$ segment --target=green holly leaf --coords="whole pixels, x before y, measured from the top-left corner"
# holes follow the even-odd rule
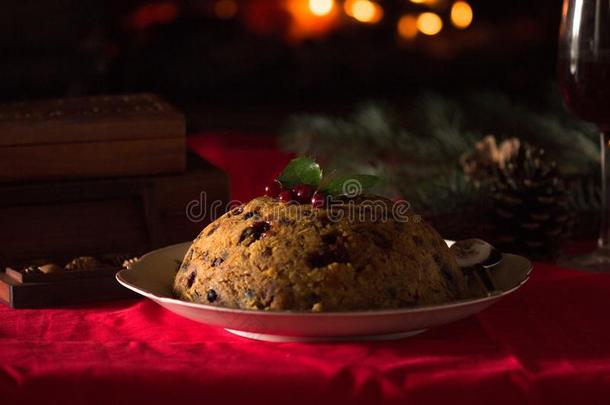
[[[306,184],[318,188],[322,178],[322,171],[318,163],[316,163],[313,159],[306,157],[299,157],[290,161],[278,178],[278,181],[285,187],[292,187],[298,184]]]
[[[333,180],[327,183],[321,190],[326,194],[332,196],[340,196],[345,195],[350,197],[354,197],[369,191],[380,182],[380,178],[374,175],[370,175],[360,174],[361,175],[345,176]]]

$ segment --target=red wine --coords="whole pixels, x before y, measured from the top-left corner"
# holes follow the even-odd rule
[[[610,130],[610,51],[600,52],[601,57],[595,58],[591,55],[581,56],[571,63],[565,59],[559,60],[559,81],[563,98],[568,108],[576,115],[582,119],[596,124],[604,131]]]

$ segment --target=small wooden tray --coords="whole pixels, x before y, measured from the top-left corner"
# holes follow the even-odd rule
[[[59,306],[80,304],[99,301],[133,298],[137,297],[137,295],[121,286],[115,279],[115,275],[121,268],[106,268],[74,271],[51,274],[34,274],[26,276],[36,276],[39,281],[27,281],[23,282],[14,276],[13,272],[0,272],[0,300],[13,308],[45,308]]]
[[[94,269],[87,269],[64,271],[49,274],[41,273],[24,273],[9,267],[5,269],[5,274],[20,283],[45,282],[58,282],[66,280],[89,278],[97,278],[101,276],[115,275],[120,268],[105,266]]]

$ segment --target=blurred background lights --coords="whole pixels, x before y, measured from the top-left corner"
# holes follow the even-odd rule
[[[430,7],[438,7],[436,6],[444,7],[446,0],[410,0],[411,3],[418,4],[424,4]]]
[[[345,2],[343,4],[344,13],[349,16],[352,17],[353,17],[353,11],[352,13],[354,3],[359,0],[345,0]]]
[[[309,0],[309,8],[313,15],[322,16],[329,14],[333,10],[334,6],[334,0]]]
[[[419,31],[426,35],[435,35],[440,32],[443,26],[443,23],[440,17],[436,14],[432,12],[424,12],[418,16],[417,21],[417,27]]]
[[[450,18],[454,26],[458,28],[463,29],[467,28],[471,23],[473,19],[473,12],[471,6],[467,2],[463,1],[456,1],[451,8]]]
[[[383,18],[383,8],[378,4],[369,0],[347,0],[344,6],[346,14],[363,23],[377,23]]]
[[[351,17],[353,17],[353,11],[352,13],[354,3],[359,0],[345,0],[343,7],[344,9],[345,14]]]
[[[218,0],[214,6],[214,12],[218,18],[225,19],[229,19],[235,16],[238,10],[238,6],[236,0]]]
[[[404,15],[399,19],[397,28],[399,36],[408,40],[416,37],[418,32],[417,22],[417,18],[412,15]]]
[[[340,24],[339,14],[334,0],[286,0],[283,4],[290,17],[288,28],[286,35],[289,42],[296,43],[309,38],[320,38],[325,36],[336,28]],[[273,14],[277,15],[276,10],[271,10]],[[264,3],[273,4],[266,0]]]

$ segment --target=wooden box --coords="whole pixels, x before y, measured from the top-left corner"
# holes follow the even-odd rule
[[[184,116],[158,97],[150,94],[134,94],[136,95],[86,97],[0,105],[0,182],[26,180],[86,178],[158,174],[185,171],[185,125]]]
[[[182,173],[140,177],[30,183],[26,184],[6,183],[0,185],[0,268],[21,268],[36,262],[53,262],[62,266],[73,258],[81,256],[97,257],[111,253],[127,254],[135,256],[160,247],[193,239],[209,221],[221,214],[228,199],[228,180],[226,174],[194,155],[189,155],[187,172]],[[101,269],[96,273],[82,273],[83,277],[70,277],[61,280],[45,278],[19,281],[0,271],[0,299],[17,308],[54,306],[125,297],[130,295],[129,291],[113,280],[117,269]],[[201,215],[187,217],[187,205],[194,200]],[[212,210],[213,201],[219,202],[217,209]]]

